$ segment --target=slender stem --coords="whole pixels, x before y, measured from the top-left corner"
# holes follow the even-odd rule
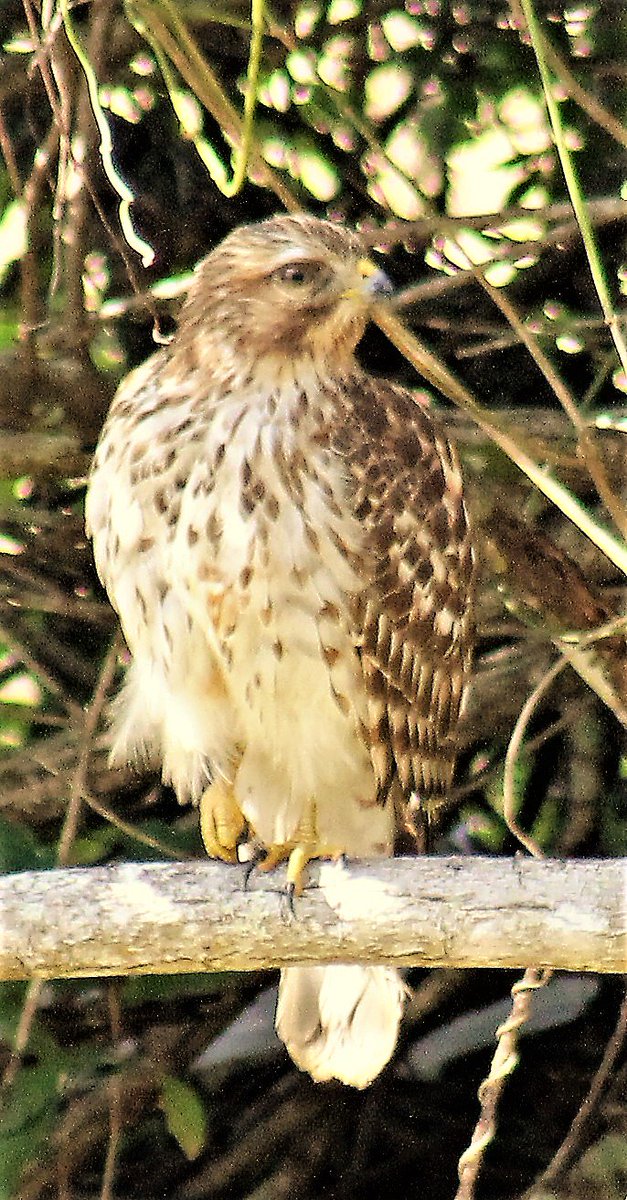
[[[579,226],[594,284],[604,316],[614,342],[623,369],[627,374],[627,346],[612,303],[592,226],[571,155],[566,144],[560,112],[554,93],[554,81],[550,73],[544,49],[544,42],[541,27],[535,13],[532,0],[520,0],[537,62],[554,139],[568,191]],[[518,0],[513,3],[518,7]]]
[[[517,820],[515,799],[515,768],[528,724],[536,708],[551,686],[554,680],[568,664],[566,659],[561,658],[547,671],[538,685],[528,698],[520,712],[510,739],[505,760],[503,782],[503,815],[508,828],[513,835],[534,857],[540,858],[544,857],[542,850],[535,841],[522,829]]]
[[[436,387],[453,402],[471,413],[473,419],[550,501],[566,515],[580,530],[623,574],[627,575],[627,546],[596,520],[579,500],[564,485],[530,457],[508,432],[504,431],[471,393],[434,354],[407,329],[391,311],[379,306],[375,316],[376,322],[399,350],[416,368],[426,381]]]

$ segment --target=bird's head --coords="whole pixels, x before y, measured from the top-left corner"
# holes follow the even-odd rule
[[[332,356],[336,364],[351,356],[363,332],[371,305],[392,290],[386,276],[366,258],[358,234],[332,222],[305,215],[283,215],[235,229],[199,265],[190,295],[182,313],[178,337],[182,344],[192,339],[197,345],[206,339],[205,360],[210,363],[218,345],[225,355],[241,363],[286,357],[293,362],[303,357],[315,359]]]

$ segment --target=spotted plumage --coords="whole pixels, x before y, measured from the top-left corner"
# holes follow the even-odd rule
[[[291,215],[236,230],[200,265],[174,339],[125,380],[113,403],[96,452],[88,493],[87,520],[99,572],[122,623],[132,660],[113,716],[113,761],[142,759],[159,765],[181,801],[200,802],[202,832],[209,852],[234,860],[238,842],[251,839],[267,849],[269,863],[289,858],[288,875],[297,886],[306,859],[319,855],[390,855],[403,806],[437,807],[451,784],[458,713],[468,673],[471,636],[472,558],[457,458],[446,439],[407,391],[364,374],[353,357],[380,280],[362,257],[357,235],[328,222]],[[286,970],[280,987],[277,1026],[296,1062],[318,1079],[335,1077],[362,1087],[381,1069],[394,1048],[404,989],[394,971],[356,966]]]

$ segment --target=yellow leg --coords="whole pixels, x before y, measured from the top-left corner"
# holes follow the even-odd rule
[[[258,870],[266,872],[271,870],[289,857],[290,851],[287,845],[276,844],[269,847],[265,850],[265,856],[258,862]]]
[[[206,851],[209,856],[233,863],[237,861],[237,846],[246,829],[246,821],[235,799],[231,785],[218,778],[204,790],[200,800],[200,831]]]
[[[268,871],[287,859],[287,890],[289,896],[303,894],[303,879],[308,862],[316,858],[337,858],[343,853],[343,849],[321,845],[319,841],[316,824],[316,813],[315,802],[310,807],[295,831],[293,839],[289,843],[272,845],[268,847],[266,856],[260,865],[260,870]]]
[[[291,852],[288,859],[287,876],[288,894],[301,895],[304,887],[303,878],[308,862],[312,859],[319,856],[320,852],[314,847],[303,845],[297,845]]]

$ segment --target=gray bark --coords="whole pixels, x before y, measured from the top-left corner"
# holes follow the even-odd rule
[[[314,863],[309,867],[307,888],[290,913],[284,892],[284,871],[254,873],[246,890],[242,868],[211,861],[165,864],[130,864],[7,875],[0,880],[0,979],[20,979],[259,969],[298,962],[357,961],[423,966],[520,968],[532,964],[576,971],[621,972],[627,969],[627,860],[576,861],[434,857],[351,863]]]

